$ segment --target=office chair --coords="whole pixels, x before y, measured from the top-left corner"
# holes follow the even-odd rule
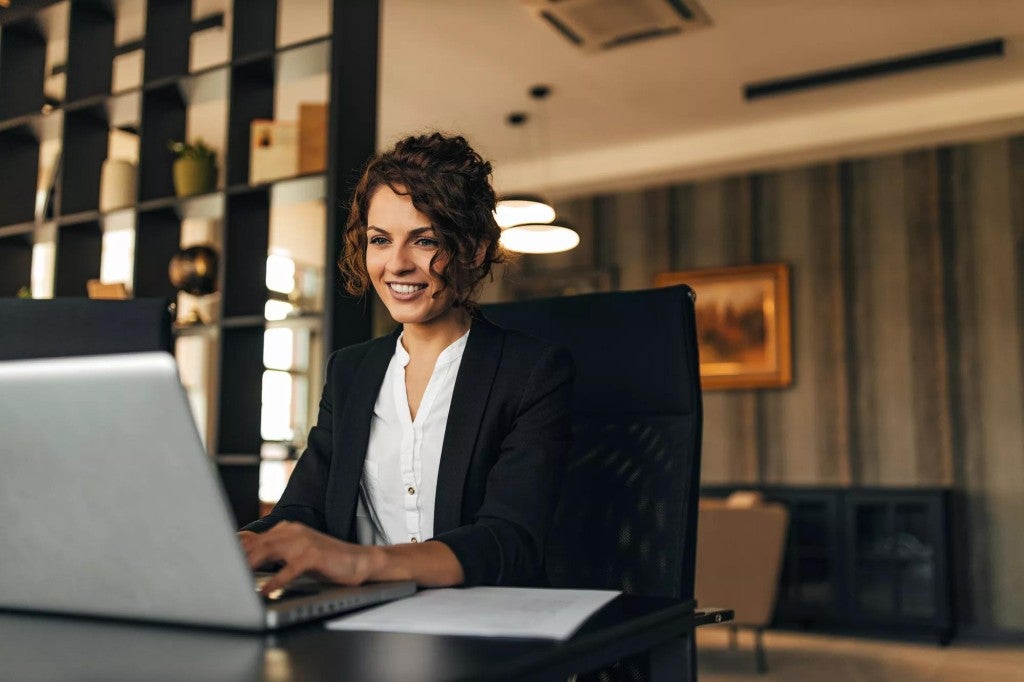
[[[593,294],[483,306],[483,315],[501,326],[520,330],[570,348],[577,370],[573,404],[573,446],[566,464],[562,493],[546,552],[546,574],[551,587],[621,590],[630,594],[691,598],[694,594],[696,532],[702,423],[702,412],[693,292],[686,286],[650,290]],[[644,679],[635,662],[625,661],[599,673],[599,679]],[[695,677],[695,658],[691,635],[690,675]]]
[[[94,300],[82,298],[32,299],[0,298],[0,361],[7,360],[153,351],[173,351],[172,315],[167,300],[154,298],[127,300]]]

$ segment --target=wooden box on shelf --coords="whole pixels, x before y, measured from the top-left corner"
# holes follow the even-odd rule
[[[249,180],[250,184],[258,184],[295,175],[298,161],[297,140],[297,124],[292,121],[279,121],[264,119],[254,119],[251,124],[251,132],[250,143],[251,147]]]
[[[87,280],[87,293],[89,298],[103,300],[127,300],[130,296],[125,283],[121,282],[111,283],[104,283],[97,279]]]
[[[298,135],[298,174],[323,172],[326,168],[327,150],[327,103],[300,103],[299,108]]]

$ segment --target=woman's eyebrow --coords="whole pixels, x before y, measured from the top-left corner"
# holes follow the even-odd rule
[[[415,228],[409,231],[409,236],[418,236],[428,232],[433,232],[434,228],[431,226],[424,226],[426,227]],[[390,232],[384,228],[373,225],[369,225],[366,231],[376,231],[386,235],[390,236]]]

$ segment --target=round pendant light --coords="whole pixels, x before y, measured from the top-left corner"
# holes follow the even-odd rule
[[[535,195],[522,194],[507,196],[498,201],[495,210],[495,219],[502,231],[500,241],[503,247],[511,251],[534,254],[562,253],[576,247],[580,241],[578,233],[561,220],[556,221],[556,213],[552,205]],[[541,103],[551,92],[550,86],[538,85],[530,89],[530,97]],[[506,117],[509,125],[521,128],[528,118],[527,113],[513,112]],[[544,177],[548,174],[545,166]]]
[[[538,196],[530,195],[515,195],[502,198],[497,202],[495,210],[495,220],[502,229],[522,224],[541,224],[553,222],[555,215],[555,211],[553,207]]]
[[[564,252],[576,247],[580,241],[579,234],[568,226],[556,224],[523,224],[511,227],[502,231],[500,239],[501,245],[510,250],[522,253],[541,254]]]

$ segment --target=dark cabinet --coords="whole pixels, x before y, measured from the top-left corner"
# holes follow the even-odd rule
[[[858,624],[883,626],[895,620],[904,626],[935,630],[941,633],[952,628],[949,588],[948,505],[944,491],[867,491],[861,492],[851,491],[846,494],[845,536],[851,572],[850,620]]]
[[[775,613],[775,625],[808,628],[847,629],[865,632],[897,632],[933,635],[946,644],[955,632],[953,581],[951,571],[953,495],[949,489],[922,488],[755,486],[705,486],[702,490],[704,496],[723,497],[736,490],[760,490],[766,499],[784,503],[790,511],[790,524]]]

